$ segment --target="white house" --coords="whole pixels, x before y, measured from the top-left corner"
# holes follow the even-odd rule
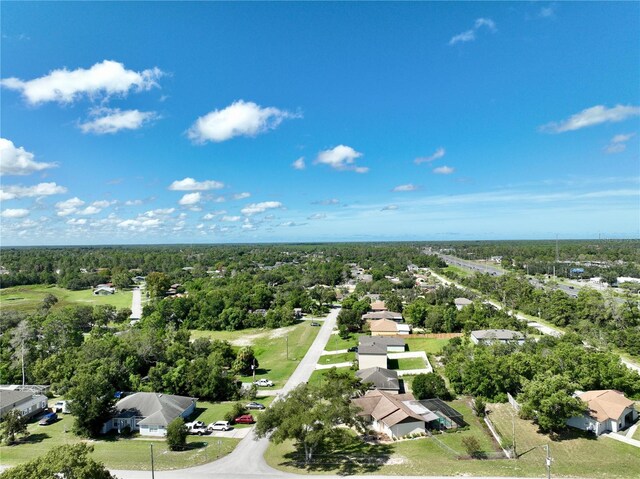
[[[360,336],[359,341],[357,357],[360,370],[376,367],[383,368],[387,368],[387,353],[392,352],[404,352],[405,348],[405,343],[403,339],[385,336]]]
[[[500,329],[490,329],[486,330],[476,330],[471,332],[470,339],[475,344],[483,344],[506,343],[516,341],[519,345],[524,344],[524,338],[523,334],[515,331]]]
[[[472,301],[466,298],[455,298],[454,301],[455,307],[456,305],[457,310],[462,310],[463,308],[472,304]]]
[[[114,429],[121,431],[128,426],[131,431],[139,431],[141,436],[166,436],[168,424],[178,417],[186,418],[194,412],[197,399],[188,397],[155,393],[138,392],[122,399],[115,404],[115,415],[103,425],[101,433],[106,433]]]
[[[592,432],[597,436],[606,432],[617,432],[633,424],[638,418],[638,413],[634,407],[634,402],[626,398],[623,393],[613,390],[592,390],[577,395],[577,397],[587,403],[588,409],[588,413],[582,416],[572,417],[567,420],[567,424],[573,427]]]
[[[47,406],[48,401],[45,395],[31,391],[2,388],[0,391],[0,418],[4,417],[7,413],[15,409],[19,411],[23,417],[31,417],[43,411]]]

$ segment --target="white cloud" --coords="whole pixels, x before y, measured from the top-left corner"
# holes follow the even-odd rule
[[[541,18],[554,18],[555,16],[555,7],[554,5],[550,5],[547,7],[543,7],[539,10],[538,15]]]
[[[187,133],[189,138],[196,143],[203,143],[208,141],[219,142],[225,141],[237,136],[244,136],[253,137],[268,130],[277,128],[283,120],[291,118],[300,118],[301,114],[296,114],[273,107],[263,108],[255,103],[238,100],[222,110],[215,110],[197,119]]]
[[[164,216],[169,215],[175,212],[175,208],[158,208],[160,209],[149,210],[145,212],[142,216],[148,217],[151,218],[158,216]]]
[[[192,205],[196,204],[201,201],[201,194],[200,192],[196,192],[194,193],[190,193],[186,194],[180,199],[178,203],[181,205]]]
[[[611,139],[609,144],[604,148],[604,151],[609,154],[621,153],[626,150],[626,144],[629,140],[635,136],[635,133],[631,133],[627,134],[620,134],[616,135]]]
[[[195,227],[198,229],[203,229],[205,225],[202,223],[199,224]]]
[[[137,200],[129,200],[125,201],[125,205],[128,206],[135,206],[143,204],[143,201],[139,199],[135,199]]]
[[[221,218],[221,221],[230,222],[236,222],[242,219],[241,216],[228,216],[226,215]]]
[[[387,205],[382,208],[381,211],[390,211],[397,210],[398,208],[398,206],[393,204],[389,205]]]
[[[323,200],[313,202],[312,204],[326,205],[335,205],[340,203],[339,199],[333,198],[329,199]]]
[[[87,219],[81,218],[82,219],[73,218],[71,219],[69,219],[66,223],[70,225],[84,225],[87,223]]]
[[[456,35],[451,38],[448,45],[453,45],[459,43],[463,43],[473,41],[476,39],[476,33],[479,29],[483,27],[487,28],[490,32],[495,32],[496,30],[495,22],[491,19],[487,18],[479,18],[475,20],[473,28]]]
[[[266,202],[256,203],[247,205],[245,208],[241,209],[241,213],[244,215],[251,215],[264,212],[270,209],[282,208],[282,203],[274,201],[268,201]]]
[[[160,117],[154,112],[144,112],[137,110],[128,110],[122,111],[119,109],[99,108],[92,111],[91,115],[97,118],[78,125],[83,133],[106,134],[110,134],[115,133],[121,130],[135,130],[140,128],[145,124]]]
[[[94,206],[100,208],[105,208],[111,205],[116,203],[115,199],[114,201],[102,200],[98,200],[100,201],[95,201],[91,204]]]
[[[568,131],[572,131],[587,127],[596,125],[607,122],[619,122],[631,117],[640,115],[640,107],[629,105],[616,105],[615,107],[609,108],[603,105],[596,105],[596,106],[585,109],[567,119],[560,122],[551,122],[540,127],[540,131],[550,133],[560,133]]]
[[[226,211],[224,210],[220,210],[218,211],[213,211],[206,214],[203,217],[204,220],[211,220],[215,218],[217,216],[226,214]]]
[[[234,201],[235,200],[239,200],[248,198],[252,195],[248,192],[243,192],[235,194],[233,196]]]
[[[288,221],[286,222],[281,223],[277,226],[282,227],[288,227],[303,226],[307,223],[297,223],[293,221]]]
[[[26,209],[4,209],[0,215],[0,216],[4,218],[22,218],[28,216],[30,212]]]
[[[34,161],[34,154],[27,151],[22,147],[15,147],[12,141],[4,138],[0,138],[0,175],[18,175],[22,176],[46,169],[56,167],[56,163],[46,163]]]
[[[445,149],[443,147],[439,147],[431,156],[425,157],[419,157],[414,160],[414,164],[419,164],[427,162],[431,162],[440,158],[444,157],[446,153]]]
[[[366,173],[369,169],[366,167],[360,167],[355,165],[355,160],[361,157],[362,153],[358,152],[351,147],[343,145],[339,145],[331,149],[322,151],[320,151],[314,163],[317,164],[325,164],[337,170],[344,171],[354,171],[358,173]]]
[[[404,185],[399,185],[393,188],[392,192],[407,192],[416,191],[419,187],[413,184],[402,184]]]
[[[313,220],[321,220],[327,218],[327,215],[322,213],[316,213],[311,215],[306,219]]]
[[[297,170],[303,170],[306,168],[305,161],[304,157],[300,157],[292,163],[292,167]]]
[[[191,177],[187,177],[182,180],[176,180],[169,186],[168,190],[179,191],[204,191],[223,188],[224,184],[221,182],[213,180],[197,181]]]
[[[138,91],[147,90],[159,85],[155,82],[164,74],[157,67],[139,72],[125,69],[123,64],[115,61],[106,60],[87,69],[80,68],[70,71],[65,68],[51,71],[48,75],[31,80],[25,81],[15,78],[8,78],[0,81],[1,85],[10,89],[20,91],[27,102],[33,105],[53,101],[61,103],[71,103],[85,94],[91,98],[102,95],[126,95],[132,88]]]
[[[117,226],[123,228],[129,229],[133,231],[144,231],[150,228],[154,228],[158,227],[162,225],[162,220],[155,218],[153,219],[132,219],[124,220],[118,223]]]
[[[92,205],[90,205],[83,209],[78,211],[77,212],[76,214],[84,216],[91,215],[93,215],[98,213],[103,210],[102,209]]]
[[[447,166],[442,166],[433,169],[433,173],[438,174],[442,174],[446,175],[451,174],[455,172],[455,168]]]
[[[0,189],[0,200],[7,200],[26,197],[32,197],[47,196],[67,193],[67,187],[60,186],[53,182],[48,183],[40,183],[36,185],[28,187],[24,187],[20,185],[11,185]]]
[[[73,214],[77,212],[79,207],[85,204],[85,202],[77,197],[76,197],[63,201],[57,202],[54,207],[58,210],[57,213],[58,216],[67,216]]]

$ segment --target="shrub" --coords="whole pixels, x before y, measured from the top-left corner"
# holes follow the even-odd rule
[[[224,419],[230,423],[233,424],[236,418],[249,412],[241,402],[236,402],[229,411],[225,414]]]
[[[469,456],[476,458],[480,456],[481,452],[481,448],[478,439],[474,436],[467,436],[462,439],[462,444]]]
[[[169,424],[167,428],[167,434],[166,438],[168,446],[170,450],[176,450],[181,449],[185,446],[186,442],[187,435],[188,433],[184,421],[182,417],[178,417]]]

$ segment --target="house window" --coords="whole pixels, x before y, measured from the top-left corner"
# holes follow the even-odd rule
[[[157,432],[158,430],[158,426],[149,426],[149,432]]]

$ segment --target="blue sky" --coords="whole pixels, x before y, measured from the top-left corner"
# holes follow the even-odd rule
[[[640,236],[640,5],[636,3],[463,2],[459,3],[35,3],[1,2],[1,232],[2,245],[480,239],[635,237]]]

